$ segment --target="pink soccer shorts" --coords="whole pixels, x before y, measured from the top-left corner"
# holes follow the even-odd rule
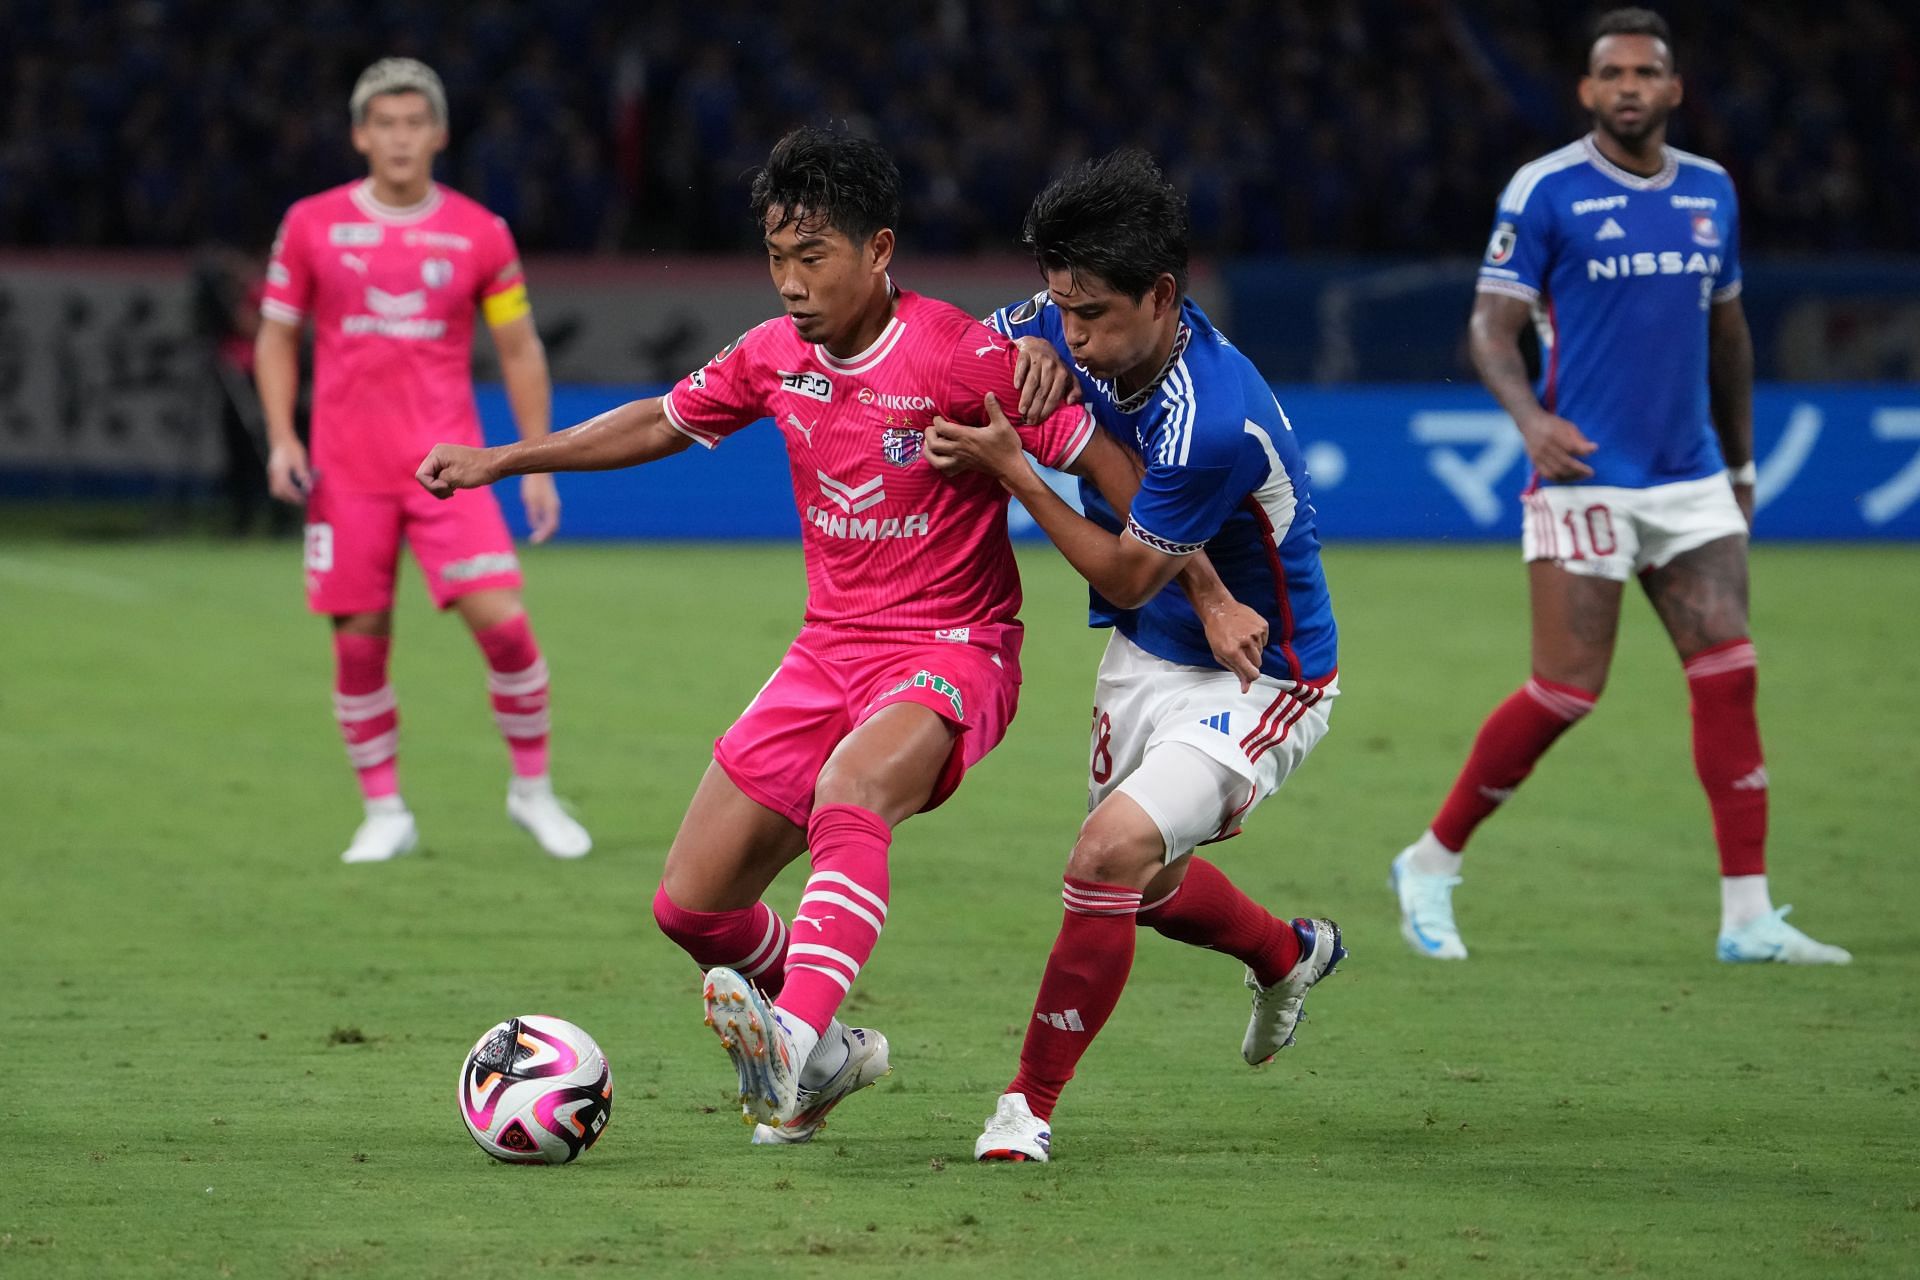
[[[463,490],[442,501],[415,486],[398,493],[366,493],[335,490],[317,481],[307,504],[305,567],[309,609],[318,614],[335,615],[389,610],[393,604],[399,548],[403,537],[419,562],[435,607],[444,609],[461,596],[489,588],[520,588],[522,581],[511,538],[495,496],[488,490]]]
[[[965,773],[1002,740],[1016,713],[1020,681],[1020,627],[968,628],[965,640],[914,639],[909,633],[894,642],[809,627],[796,638],[776,672],[738,719],[715,744],[714,757],[733,782],[754,801],[804,827],[813,811],[816,778],[839,742],[879,710],[898,701],[924,704],[959,730],[951,754],[922,812],[940,806],[958,787]]]

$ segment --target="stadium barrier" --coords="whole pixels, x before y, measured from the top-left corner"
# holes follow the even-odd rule
[[[1276,394],[1302,439],[1323,531],[1330,540],[1514,540],[1521,524],[1518,498],[1530,471],[1512,421],[1477,387],[1392,385],[1333,388],[1277,386]],[[1830,387],[1797,385],[1760,386],[1755,395],[1758,533],[1763,539],[1920,539],[1920,386]],[[562,477],[565,534],[575,538],[784,539],[798,535],[789,469],[780,434],[763,421],[724,441],[711,455],[700,446],[636,471]],[[555,425],[581,421],[621,402],[663,390],[660,386],[556,388]],[[504,395],[497,386],[484,386],[479,401],[489,441],[514,437]],[[1031,520],[1015,511],[1015,534],[1036,536]],[[517,503],[509,500],[509,520],[522,521]]]

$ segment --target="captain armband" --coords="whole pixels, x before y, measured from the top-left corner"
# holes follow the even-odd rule
[[[508,288],[483,298],[482,309],[486,323],[491,327],[497,328],[529,314],[531,309],[524,282],[516,282]]]

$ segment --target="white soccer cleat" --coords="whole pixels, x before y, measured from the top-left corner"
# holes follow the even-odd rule
[[[739,1096],[744,1120],[778,1128],[795,1118],[799,1104],[798,1078],[802,1064],[796,1061],[789,1038],[774,1016],[772,1007],[752,983],[733,969],[718,966],[706,974],[703,989],[707,1025],[713,1029],[732,1060],[739,1080]]]
[[[344,863],[360,863],[388,861],[413,851],[418,845],[417,825],[410,811],[396,801],[394,805],[369,812],[357,829],[349,846],[340,856]]]
[[[792,1118],[777,1126],[761,1123],[756,1126],[752,1139],[755,1145],[782,1145],[808,1142],[824,1127],[828,1113],[849,1096],[872,1085],[891,1072],[888,1040],[880,1032],[864,1028],[845,1028],[843,1037],[848,1056],[839,1071],[816,1090],[798,1085],[796,1111]]]
[[[506,813],[512,821],[530,833],[546,853],[556,858],[574,859],[584,856],[592,850],[592,838],[584,827],[564,809],[545,779],[516,779],[510,785],[506,802]]]
[[[1785,921],[1784,917],[1792,910],[1792,906],[1783,906],[1756,918],[1737,929],[1719,934],[1717,949],[1718,960],[1731,963],[1778,963],[1808,965],[1843,965],[1851,963],[1852,955],[1843,948],[1819,942]]]
[[[1401,913],[1401,933],[1412,948],[1420,954],[1434,959],[1459,960],[1467,958],[1468,954],[1455,923],[1451,898],[1453,888],[1462,882],[1460,877],[1419,872],[1410,865],[1415,849],[1410,846],[1395,858],[1391,866],[1389,886],[1395,893]]]
[[[999,1096],[994,1114],[987,1121],[982,1135],[975,1142],[974,1157],[977,1161],[1030,1162],[1046,1163],[1050,1157],[1051,1133],[1049,1123],[1033,1116],[1024,1094],[1010,1093]]]
[[[1302,1019],[1305,994],[1319,981],[1332,974],[1340,960],[1346,956],[1338,926],[1329,919],[1298,918],[1290,923],[1300,941],[1300,957],[1295,966],[1271,987],[1262,986],[1251,969],[1247,970],[1244,984],[1253,992],[1251,1016],[1243,1042],[1243,1057],[1250,1066],[1260,1066],[1293,1042],[1298,1025]]]

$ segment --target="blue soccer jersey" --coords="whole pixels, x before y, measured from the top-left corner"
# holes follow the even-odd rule
[[[1741,286],[1736,195],[1725,169],[1709,160],[1667,147],[1661,172],[1644,178],[1608,162],[1590,136],[1520,168],[1500,197],[1495,228],[1479,273],[1478,290],[1514,295],[1532,303],[1542,348],[1542,371],[1536,390],[1544,407],[1574,424],[1600,448],[1584,460],[1593,470],[1592,485],[1643,487],[1707,477],[1724,467],[1709,413],[1708,309],[1737,296]]]
[[[1190,299],[1184,302],[1176,346],[1159,378],[1130,398],[1073,364],[1056,307],[1044,293],[995,313],[989,323],[1012,337],[1044,336],[1076,371],[1085,402],[1102,428],[1144,460],[1145,475],[1124,527],[1145,543],[1175,556],[1204,549],[1231,594],[1269,620],[1269,635],[1262,672],[1281,680],[1322,684],[1337,671],[1337,631],[1320,559],[1314,511],[1299,442],[1266,381]],[[1092,592],[1090,625],[1114,627],[1147,652],[1170,662],[1217,668],[1201,623],[1178,584],[1171,584],[1138,609],[1120,609]],[[1092,485],[1081,483],[1081,499],[1090,519],[1118,535],[1124,524]]]

